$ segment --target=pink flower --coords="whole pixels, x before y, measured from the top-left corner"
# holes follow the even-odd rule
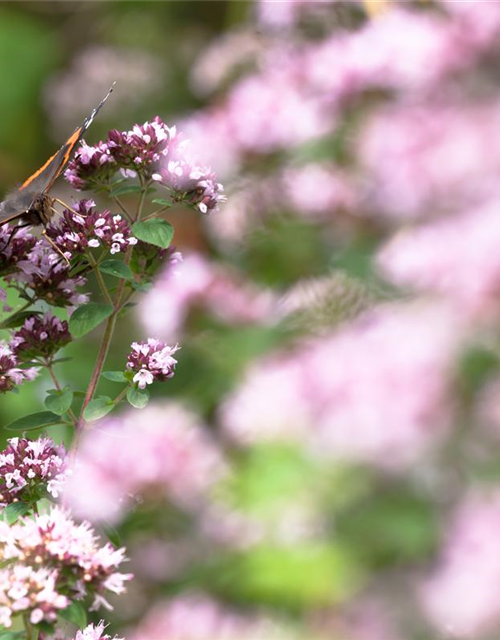
[[[132,350],[128,357],[126,369],[135,373],[133,380],[141,390],[155,381],[164,381],[174,376],[176,362],[178,361],[172,356],[181,348],[177,345],[171,347],[159,340],[150,338],[147,341],[131,343]]]
[[[11,617],[20,613],[28,613],[31,623],[36,624],[43,620],[53,623],[56,619],[58,611],[67,607],[70,600],[56,590],[57,571],[46,568],[36,568],[15,563],[0,570],[0,624],[8,628],[12,625]]]
[[[62,445],[56,446],[52,440],[41,438],[37,440],[29,440],[25,438],[10,438],[7,446],[0,454],[0,503],[4,506],[18,500],[29,500],[33,493],[44,488],[55,498],[57,498],[68,474],[66,462],[66,451]]]
[[[301,441],[318,454],[367,462],[390,469],[400,469],[410,464],[440,438],[450,425],[450,409],[448,394],[451,371],[462,331],[449,310],[441,306],[418,304],[383,307],[365,314],[344,329],[304,345],[295,352],[257,362],[248,372],[241,386],[222,406],[221,417],[223,428],[235,438],[245,443],[263,440]]]
[[[47,233],[65,254],[69,258],[76,254],[83,253],[90,248],[106,247],[112,255],[126,250],[128,246],[137,244],[137,240],[132,234],[128,223],[120,214],[112,214],[109,210],[101,211],[95,211],[95,202],[91,200],[82,200],[72,206],[72,211],[65,209],[62,218],[48,228]]]
[[[16,280],[22,283],[33,291],[35,298],[43,300],[54,306],[64,307],[82,304],[88,301],[88,296],[79,292],[78,288],[86,284],[86,280],[83,276],[70,277],[70,267],[63,261],[59,255],[54,253],[52,249],[48,249],[46,241],[41,239],[28,256],[18,264],[20,272],[15,275]]]
[[[428,103],[414,105],[403,102],[384,109],[375,114],[361,133],[359,145],[362,165],[367,174],[367,195],[370,199],[370,206],[385,215],[397,218],[422,217],[476,204],[486,197],[499,193],[497,177],[500,167],[500,154],[494,141],[499,138],[500,117],[498,103],[471,105],[460,103]]]
[[[81,631],[77,631],[76,635],[74,640],[123,640],[116,637],[116,636],[112,639],[110,635],[104,634],[105,625],[102,620],[98,625],[90,625]]]
[[[168,340],[179,334],[190,310],[196,306],[204,307],[217,318],[226,323],[242,324],[273,321],[275,301],[271,292],[260,290],[242,280],[239,276],[209,262],[200,255],[193,254],[184,259],[176,270],[168,269],[157,279],[155,286],[145,297],[139,309],[140,319],[149,334],[157,335],[162,339]]]
[[[420,290],[438,293],[452,301],[461,314],[470,317],[491,319],[499,313],[498,296],[500,289],[500,256],[498,249],[500,238],[500,218],[498,214],[499,200],[494,200],[484,206],[470,212],[425,225],[398,235],[379,254],[379,263],[386,276],[393,282],[401,286],[409,286]]]
[[[497,595],[497,586],[500,580],[500,550],[497,533],[500,526],[500,497],[497,492],[487,496],[475,493],[467,497],[457,510],[448,526],[448,530],[438,563],[427,579],[420,587],[420,594],[424,609],[441,634],[460,637],[475,638],[488,633],[494,633],[500,622],[500,605]]]
[[[270,640],[285,640],[287,636],[284,630],[270,620],[260,616],[243,615],[224,607],[207,596],[199,594],[180,595],[172,601],[157,605],[135,631],[129,636],[129,640],[187,640]]]
[[[4,393],[11,390],[25,382],[33,380],[38,374],[38,368],[32,367],[22,369],[18,367],[18,361],[17,357],[7,345],[0,343],[0,393]]]
[[[36,357],[43,357],[47,358],[52,356],[60,349],[66,345],[71,341],[71,336],[69,333],[67,321],[62,321],[48,311],[42,318],[35,315],[27,318],[22,327],[13,334],[10,342],[10,346],[13,352],[19,357],[29,359]]]
[[[101,547],[93,530],[87,521],[77,525],[67,512],[56,506],[50,512],[37,515],[32,518],[25,517],[12,526],[0,521],[0,559],[14,562],[10,569],[26,565],[26,570],[31,569],[31,565],[50,569],[51,589],[81,598],[87,595],[92,596],[94,609],[103,604],[109,608],[110,606],[104,598],[105,592],[122,593],[124,589],[124,583],[132,578],[131,574],[118,573],[117,568],[124,559],[125,549],[115,549],[108,543]],[[65,607],[68,601],[65,596],[61,609]],[[24,608],[33,606],[32,602]]]
[[[211,488],[223,475],[225,466],[218,450],[195,416],[179,405],[171,403],[146,407],[138,418],[136,412],[130,412],[118,418],[103,421],[98,429],[88,434],[79,453],[79,461],[65,495],[65,501],[79,514],[92,519],[105,519],[111,522],[119,520],[127,509],[131,508],[133,497],[147,494],[149,490],[162,493],[170,500],[184,509],[195,509],[203,502]]]

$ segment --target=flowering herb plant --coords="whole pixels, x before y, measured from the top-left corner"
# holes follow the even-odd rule
[[[0,327],[10,336],[0,344],[0,393],[11,392],[38,376],[46,375],[53,382],[45,397],[43,410],[19,418],[6,428],[16,434],[0,454],[0,638],[31,640],[67,636],[60,626],[65,620],[77,625],[75,640],[112,640],[105,633],[105,624],[87,625],[87,612],[111,607],[108,595],[122,593],[133,574],[121,572],[126,550],[101,541],[88,521],[76,522],[67,508],[49,503],[56,502],[68,477],[73,473],[75,456],[82,431],[92,428],[92,424],[125,402],[140,410],[148,404],[150,385],[167,381],[175,374],[177,344],[169,345],[155,337],[133,343],[120,371],[105,371],[106,358],[120,317],[131,307],[133,297],[146,290],[159,266],[172,267],[183,257],[171,246],[174,228],[163,216],[177,202],[206,215],[214,211],[225,197],[211,170],[197,165],[188,157],[185,138],[158,118],[125,132],[111,131],[106,140],[92,147],[83,142],[65,172],[66,180],[77,190],[94,191],[100,200],[107,197],[108,205],[104,209],[88,198],[74,200],[46,230],[46,237],[37,238],[29,229],[1,227],[0,238],[5,247],[0,257],[0,274],[5,285],[0,297],[5,302],[10,289],[17,293],[18,306],[8,312]],[[86,390],[80,394],[60,383],[57,371],[62,348],[104,324],[101,341]],[[67,425],[73,434],[70,452],[47,437],[30,440],[25,432],[55,425]],[[122,385],[115,398],[95,394],[102,377]],[[98,298],[89,295],[85,289],[92,277],[97,283]],[[24,631],[13,631],[20,626],[15,620],[22,620]]]

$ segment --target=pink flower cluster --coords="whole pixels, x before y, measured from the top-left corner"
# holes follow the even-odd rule
[[[55,444],[51,439],[43,438],[36,440],[15,437],[8,440],[8,445],[0,454],[0,505],[4,506],[13,502],[22,501],[28,502],[35,501],[46,491],[54,498],[58,497],[69,473],[66,460],[66,452],[64,446]]]
[[[104,634],[105,626],[104,622],[102,620],[99,624],[95,625],[90,625],[81,631],[77,631],[76,635],[74,640],[124,640],[116,637],[112,638],[108,634]]]
[[[43,317],[35,315],[27,318],[21,328],[14,333],[10,341],[10,347],[16,356],[23,359],[31,359],[37,357],[49,358],[71,341],[71,336],[68,329],[68,323],[47,312]]]
[[[254,364],[248,372],[239,389],[223,403],[220,416],[224,430],[236,440],[244,444],[261,441],[283,440],[303,443],[318,454],[373,464],[388,469],[401,469],[409,465],[444,435],[450,425],[451,411],[449,396],[452,369],[462,333],[460,325],[454,320],[452,311],[438,305],[415,303],[407,305],[382,307],[368,312],[343,329],[305,344],[294,353],[275,356]]]
[[[284,640],[291,637],[285,631],[272,621],[262,616],[243,615],[226,607],[205,595],[199,594],[188,594],[179,596],[171,601],[158,604],[147,616],[138,629],[129,636],[129,640],[188,640]]]
[[[57,612],[71,604],[69,598],[56,590],[57,571],[46,568],[37,568],[16,563],[0,570],[0,624],[8,629],[12,624],[12,616],[20,613],[29,614],[29,619],[32,624],[36,624],[44,620],[48,622],[54,622],[57,618]],[[4,554],[0,552],[0,558],[5,559]]]
[[[62,260],[60,256],[49,249],[46,242],[42,239],[35,246],[32,252],[18,262],[19,271],[15,276],[16,281],[24,285],[32,294],[34,298],[46,301],[49,305],[61,307],[77,306],[88,301],[88,295],[80,293],[77,289],[86,284],[86,279],[82,276],[70,276],[70,266]],[[14,277],[10,275],[9,280]]]
[[[155,381],[164,381],[174,376],[176,362],[178,361],[172,356],[181,348],[177,345],[172,347],[157,339],[150,338],[146,341],[140,342],[134,342],[131,346],[132,350],[128,357],[126,367],[128,371],[134,372],[133,382],[137,384],[140,389],[144,389]]]
[[[385,215],[396,219],[429,217],[441,213],[457,210],[461,211],[499,193],[497,177],[500,166],[500,154],[494,141],[499,138],[498,131],[500,124],[498,99],[487,103],[470,103],[440,99],[415,104],[402,102],[382,107],[375,112],[360,132],[358,146],[360,162],[367,180],[366,190],[370,198],[370,206]]]
[[[113,214],[108,210],[100,212],[95,210],[95,202],[91,200],[81,200],[72,207],[72,211],[65,210],[62,219],[48,228],[47,233],[65,254],[67,258],[71,258],[74,254],[85,252],[88,248],[96,248],[103,247],[108,248],[112,255],[126,250],[129,245],[135,245],[138,241],[132,234],[129,225],[120,214]]]
[[[11,348],[4,344],[0,344],[0,393],[4,393],[11,390],[18,385],[20,385],[26,381],[31,381],[38,375],[38,369],[33,367],[21,369],[18,365],[18,357],[12,352]]]
[[[477,638],[490,633],[495,633],[500,621],[500,604],[496,595],[496,586],[500,579],[500,551],[497,534],[500,523],[500,497],[498,492],[487,494],[476,492],[466,497],[456,510],[447,528],[442,552],[430,574],[419,586],[419,592],[423,608],[442,634],[456,637]]]
[[[243,280],[240,276],[210,262],[200,255],[192,254],[184,259],[175,270],[168,268],[157,279],[154,289],[145,296],[139,309],[140,319],[147,332],[168,340],[180,333],[190,310],[196,307],[204,308],[224,323],[244,324],[272,322],[276,317],[276,298],[270,291],[262,290]]]
[[[4,224],[0,229],[0,275],[4,277],[19,270],[18,265],[19,261],[25,259],[28,254],[32,251],[37,241],[35,237],[25,228],[18,229]]]
[[[154,495],[163,494],[172,502],[186,509],[197,509],[213,486],[222,476],[225,466],[218,449],[193,414],[177,404],[171,403],[147,407],[142,411],[139,422],[134,411],[117,418],[105,420],[83,440],[78,462],[65,493],[65,501],[76,513],[88,518],[116,522],[129,508],[134,496],[147,495],[150,490]]]
[[[222,185],[216,181],[215,174],[205,167],[200,167],[191,161],[185,151],[186,142],[174,127],[169,127],[157,116],[153,121],[134,126],[133,130],[121,132],[114,130],[109,132],[107,140],[91,147],[84,143],[78,150],[65,173],[67,179],[77,190],[85,189],[107,183],[119,169],[125,178],[132,178],[139,175],[146,181],[155,181],[158,186],[165,186],[173,202],[182,201],[193,206],[203,213],[210,213],[217,210],[219,202],[225,201]]]
[[[500,289],[500,259],[498,249],[500,238],[500,220],[498,214],[500,199],[496,199],[470,212],[430,223],[396,235],[380,253],[379,263],[385,275],[395,284],[440,295],[452,302],[461,315],[477,319],[489,319],[497,317],[500,311],[498,296]]]
[[[115,549],[108,543],[101,547],[89,523],[85,522],[77,525],[65,511],[55,506],[50,512],[21,519],[12,526],[0,521],[0,559],[8,565],[0,571],[0,585],[4,586],[0,593],[1,613],[4,626],[10,626],[10,616],[19,611],[29,612],[31,621],[36,624],[42,620],[55,621],[58,609],[65,608],[72,599],[93,598],[92,609],[97,609],[102,605],[111,608],[104,596],[108,592],[119,594],[125,591],[124,583],[133,577],[129,574],[118,573],[117,569],[124,559],[124,549]]]

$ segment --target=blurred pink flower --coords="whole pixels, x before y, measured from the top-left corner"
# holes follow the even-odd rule
[[[436,566],[429,577],[420,586],[420,595],[424,610],[441,633],[451,636],[476,638],[487,632],[494,633],[500,623],[500,603],[497,590],[500,579],[500,546],[498,542],[498,531],[500,527],[500,497],[497,492],[491,495],[472,494],[460,505],[448,526],[448,531],[440,557]]]
[[[179,596],[173,600],[155,606],[136,630],[127,635],[127,640],[274,640],[284,640],[291,637],[274,622],[262,616],[250,615],[244,615],[225,607],[207,596],[200,594],[190,594]]]
[[[139,308],[139,317],[147,332],[162,339],[169,340],[181,332],[190,309],[201,306],[222,321],[231,324],[240,324],[266,322],[272,321],[275,317],[275,300],[271,291],[259,290],[253,285],[243,282],[240,277],[208,261],[200,255],[194,254],[186,257],[176,270],[167,269],[157,280],[154,287],[144,298]]]
[[[281,197],[287,198],[292,209],[301,215],[330,219],[340,210],[353,210],[357,202],[357,195],[352,179],[334,167],[326,164],[316,163],[311,163],[303,166],[287,168],[283,174],[283,182],[284,192]]]
[[[494,200],[484,206],[465,214],[444,219],[397,235],[379,254],[379,263],[385,275],[394,283],[444,295],[456,305],[462,316],[487,319],[496,316],[500,310],[498,299],[500,291],[500,255],[498,248],[500,241],[500,219],[499,212],[500,200]]]
[[[332,110],[325,111],[322,104],[303,89],[302,85],[286,66],[276,64],[272,69],[243,78],[230,90],[225,107],[231,133],[239,144],[243,152],[266,154],[284,148],[295,147],[306,141],[321,136],[332,127]]]
[[[461,334],[460,328],[448,309],[438,305],[415,303],[401,306],[385,307],[369,312],[339,332],[304,345],[294,353],[272,357],[257,363],[248,371],[239,389],[227,399],[221,410],[222,425],[229,434],[243,443],[281,439],[302,441],[319,454],[368,462],[388,468],[398,469],[410,464],[439,440],[450,425],[450,407],[448,395],[451,370]]]
[[[196,509],[213,486],[223,476],[225,465],[215,444],[203,430],[196,416],[176,403],[151,405],[138,414],[132,411],[119,417],[102,421],[97,429],[87,435],[83,442],[73,476],[64,495],[65,502],[78,514],[93,520],[118,521],[126,510],[130,508],[132,499],[152,491],[155,495],[159,492],[182,508]]]
[[[500,168],[500,113],[498,101],[485,105],[465,105],[460,103],[415,105],[402,103],[382,109],[375,114],[361,133],[359,146],[361,161],[369,186],[369,204],[371,209],[395,218],[403,218],[434,215],[440,211],[467,207],[492,194],[499,194],[498,175]]]

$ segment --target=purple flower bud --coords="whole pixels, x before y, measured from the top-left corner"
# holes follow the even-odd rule
[[[71,336],[68,329],[68,323],[59,319],[50,313],[47,313],[41,318],[37,316],[32,316],[26,320],[21,328],[13,334],[10,344],[13,353],[20,358],[29,359],[40,356],[45,357],[49,357],[53,355],[60,349],[71,341]]]
[[[36,376],[38,372],[37,368],[22,369],[17,366],[18,362],[17,358],[12,352],[10,348],[4,344],[5,345],[0,345],[0,393],[4,393],[13,389],[16,385],[20,385],[24,382],[33,380]]]

